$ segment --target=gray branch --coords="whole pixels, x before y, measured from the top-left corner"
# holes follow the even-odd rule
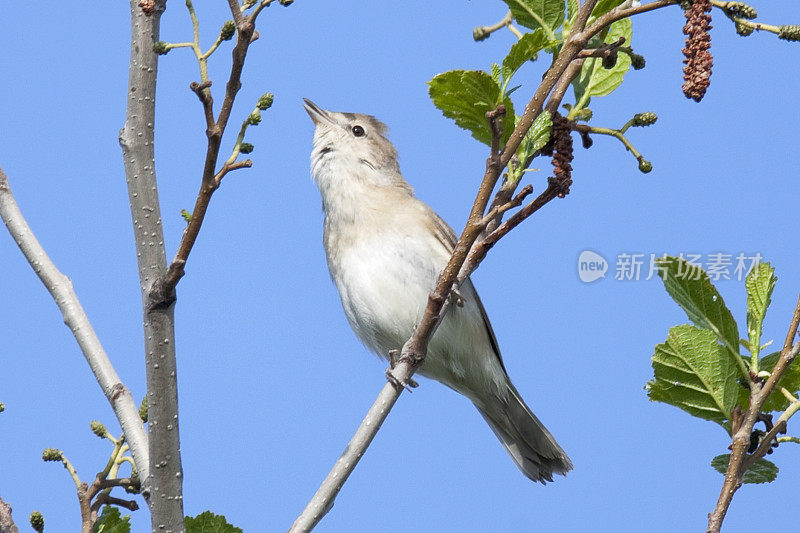
[[[150,458],[153,466],[149,478],[142,477],[143,489],[150,506],[152,531],[183,531],[182,476],[178,424],[177,383],[174,336],[174,294],[166,305],[152,305],[150,295],[153,283],[165,275],[166,259],[154,163],[154,135],[157,59],[152,47],[159,38],[159,19],[165,7],[165,0],[154,1],[150,14],[145,14],[138,0],[130,0],[131,16],[131,48],[126,119],[119,136],[123,157],[129,196],[143,305],[145,362],[146,366]]]
[[[37,275],[50,293],[63,315],[65,324],[70,328],[91,369],[109,402],[125,434],[140,476],[143,480],[149,475],[148,440],[139,415],[138,408],[130,392],[124,385],[115,371],[74,291],[72,282],[58,270],[36,238],[17,205],[5,173],[0,168],[0,214],[10,234]]]

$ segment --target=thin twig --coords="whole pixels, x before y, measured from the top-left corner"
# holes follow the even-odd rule
[[[210,82],[193,83],[189,86],[198,96],[202,104],[207,124],[207,148],[200,189],[188,224],[184,231],[177,251],[167,270],[166,274],[155,283],[151,292],[151,305],[156,307],[170,304],[174,297],[174,289],[184,274],[185,265],[197,239],[212,196],[220,184],[221,178],[230,171],[253,165],[250,160],[240,162],[226,163],[220,170],[216,171],[222,137],[226,128],[237,92],[241,86],[241,75],[248,48],[252,42],[255,30],[254,21],[260,9],[249,15],[242,14],[239,4],[234,0],[228,0],[237,30],[237,40],[232,53],[233,58],[225,95],[218,117],[214,119],[212,106],[213,102],[209,89]]]
[[[778,431],[782,430],[788,417],[778,422],[768,433],[770,439],[764,438],[754,454],[748,456],[747,451],[750,445],[750,437],[761,412],[761,407],[787,368],[795,359],[800,348],[800,342],[794,343],[800,323],[800,297],[797,302],[783,348],[779,357],[767,381],[762,385],[759,379],[750,379],[750,404],[740,427],[732,434],[731,455],[721,491],[715,508],[709,515],[707,532],[712,533],[719,533],[725,516],[735,493],[742,484],[742,477],[749,466],[766,453]],[[781,417],[782,418],[792,409],[790,416],[797,410],[797,405],[793,403]]]
[[[605,58],[610,56],[626,42],[625,37],[620,37],[616,42],[605,44],[597,48],[591,49],[586,49],[579,52],[578,57],[582,59],[591,58]]]
[[[64,321],[73,334],[97,381],[109,402],[127,438],[139,470],[143,479],[149,475],[148,438],[138,414],[138,408],[129,390],[121,381],[102,346],[73,288],[71,281],[59,271],[40,244],[22,214],[15,200],[7,176],[0,167],[0,214],[10,234],[37,275],[44,285],[63,314]]]

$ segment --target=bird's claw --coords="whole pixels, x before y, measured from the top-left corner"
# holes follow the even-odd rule
[[[410,390],[419,386],[417,382],[410,378],[404,383],[397,379],[392,373],[392,371],[400,360],[401,350],[391,350],[388,355],[389,355],[390,368],[386,369],[386,379],[396,387],[402,387],[412,392],[414,391]]]

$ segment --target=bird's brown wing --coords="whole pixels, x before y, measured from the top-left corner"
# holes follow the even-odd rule
[[[505,373],[506,370],[502,358],[497,340],[485,309],[469,277],[462,285],[462,292],[472,293],[468,296],[474,298],[476,304],[479,310],[485,326],[493,351]],[[454,250],[457,243],[457,237],[455,233],[445,221],[430,209],[434,226],[434,232],[437,238],[448,251],[451,255]]]

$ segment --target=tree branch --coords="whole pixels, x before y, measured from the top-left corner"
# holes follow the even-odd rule
[[[766,454],[778,432],[784,429],[787,420],[800,408],[800,403],[793,403],[781,416],[778,422],[768,433],[753,454],[747,454],[754,425],[758,421],[762,405],[788,367],[794,360],[800,350],[800,342],[794,343],[800,323],[800,299],[799,297],[781,354],[766,382],[762,385],[758,379],[751,379],[750,384],[751,389],[750,404],[740,427],[732,434],[731,455],[721,491],[715,508],[709,515],[707,532],[712,533],[719,533],[725,516],[735,493],[742,484],[742,478],[748,467]]]
[[[53,298],[63,315],[64,321],[72,332],[97,381],[109,402],[125,434],[141,476],[149,476],[148,439],[138,413],[138,408],[129,390],[121,381],[102,346],[73,288],[71,281],[59,271],[40,244],[22,214],[15,200],[6,175],[0,167],[0,214],[10,234],[37,275]]]
[[[179,435],[174,323],[174,291],[164,305],[152,306],[150,296],[154,283],[166,274],[166,258],[154,162],[154,135],[157,59],[152,47],[159,39],[160,16],[165,6],[164,0],[158,1],[150,14],[144,13],[138,6],[137,0],[130,0],[131,18],[131,43],[126,118],[119,137],[127,181],[143,305],[144,325],[144,348],[146,368],[150,462],[159,468],[148,469],[149,476],[145,476],[137,462],[142,481],[142,492],[150,506],[152,530],[157,531],[183,531],[182,472]]]

